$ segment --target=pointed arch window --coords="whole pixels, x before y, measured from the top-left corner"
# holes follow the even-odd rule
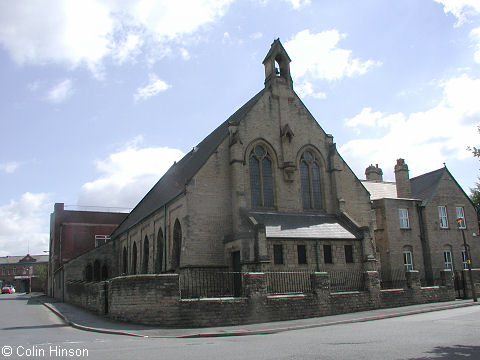
[[[177,218],[174,224],[173,235],[172,257],[172,268],[176,270],[180,265],[181,249],[182,235],[182,231],[180,223],[178,219]]]
[[[137,272],[137,247],[136,242],[134,242],[132,252],[132,274],[136,274]]]
[[[128,270],[127,259],[127,250],[125,246],[123,248],[122,260],[123,264],[122,269],[123,270],[122,273],[126,275]]]
[[[318,210],[323,208],[322,197],[320,171],[320,167],[318,159],[317,159],[312,151],[305,151],[302,156],[300,162],[300,168],[301,186],[303,209],[313,209]]]
[[[251,199],[252,207],[274,207],[273,182],[272,159],[266,148],[262,145],[256,145],[251,152],[249,158],[249,171],[250,177]]]
[[[149,257],[149,241],[147,236],[145,236],[144,244],[143,259],[143,273],[146,274],[148,273]]]
[[[163,250],[164,245],[163,232],[161,228],[160,228],[158,232],[157,239],[157,256],[156,269],[156,273],[161,273],[163,270]]]

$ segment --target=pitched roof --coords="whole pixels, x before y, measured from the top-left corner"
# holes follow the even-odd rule
[[[360,238],[359,230],[343,219],[334,215],[328,214],[309,214],[287,213],[255,211],[250,211],[249,215],[254,218],[256,222],[265,225],[267,238],[274,238],[329,239],[356,239]]]
[[[397,198],[396,186],[395,182],[372,181],[366,180],[362,180],[361,182],[370,194],[371,200],[375,200],[383,198]]]
[[[428,203],[434,194],[440,180],[444,174],[448,170],[444,167],[433,171],[410,179],[411,186],[411,190],[413,197],[417,198],[422,199],[424,204]]]
[[[28,260],[25,255],[22,256],[8,256],[0,257],[0,264],[4,265],[7,264],[16,264],[20,263],[21,264],[30,263],[25,261]],[[49,255],[30,255],[30,257],[34,259],[34,263],[44,263],[48,262]],[[19,263],[23,260],[25,262]]]
[[[126,231],[159,209],[184,192],[185,186],[188,182],[201,168],[216,149],[229,134],[228,127],[229,124],[238,124],[247,114],[257,102],[264,93],[264,88],[253,97],[211,133],[201,142],[188,153],[178,162],[173,164],[169,169],[137,205],[111,235],[113,239]]]

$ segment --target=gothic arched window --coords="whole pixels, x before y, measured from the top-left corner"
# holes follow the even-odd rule
[[[322,209],[322,197],[320,173],[320,168],[319,163],[314,154],[310,151],[305,151],[302,156],[300,162],[300,168],[301,186],[303,209]]]
[[[163,252],[164,242],[162,229],[160,228],[158,232],[157,241],[157,256],[156,269],[156,273],[159,273],[163,271]]]
[[[141,271],[145,274],[148,273],[149,257],[149,241],[147,236],[145,236],[144,244],[143,259],[143,271]]]
[[[122,270],[123,270],[122,272],[125,276],[127,273],[128,268],[127,261],[127,250],[125,246],[123,248],[122,262],[123,262]]]
[[[172,268],[176,270],[180,265],[181,248],[182,236],[182,231],[180,223],[177,218],[174,224],[173,235],[172,257]]]
[[[136,274],[137,272],[137,247],[136,242],[134,242],[132,252],[132,274]]]
[[[251,152],[249,158],[250,187],[251,189],[251,199],[252,207],[274,207],[273,179],[272,168],[272,161],[268,152],[264,146],[260,145],[256,145]]]

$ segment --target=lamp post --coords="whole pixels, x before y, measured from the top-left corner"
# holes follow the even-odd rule
[[[472,292],[472,298],[474,302],[477,302],[477,297],[476,293],[475,286],[473,279],[471,260],[469,248],[467,244],[464,232],[464,228],[460,225],[464,222],[462,218],[458,218],[457,221],[458,229],[461,231],[465,250],[465,254],[469,275]]]

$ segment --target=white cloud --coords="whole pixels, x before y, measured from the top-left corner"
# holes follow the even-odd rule
[[[338,44],[346,35],[339,33],[336,29],[324,31],[319,33],[311,33],[308,29],[299,32],[290,40],[283,44],[288,52],[295,55],[295,61],[291,63],[291,71],[293,79],[300,84],[309,83],[312,88],[309,94],[315,94],[312,84],[312,80],[323,80],[332,81],[363,74],[373,67],[380,65],[380,62],[370,60],[364,61],[353,57],[351,50],[339,48]]]
[[[476,0],[433,0],[443,5],[445,14],[452,13],[458,20],[458,25],[464,23],[470,15],[472,15],[476,13],[480,13],[480,1]]]
[[[362,61],[357,58],[353,58],[350,50],[338,48],[339,41],[346,36],[334,29],[318,33],[312,33],[307,29],[298,33],[290,40],[284,44],[289,53],[295,54],[295,62],[292,62],[292,76],[299,78],[308,76],[315,79],[336,80],[346,77],[363,74],[373,66],[377,66],[381,63],[370,60]]]
[[[10,162],[6,163],[0,164],[0,171],[2,171],[9,174],[13,173],[17,170],[20,165],[20,163],[16,162]]]
[[[167,83],[160,79],[154,74],[149,74],[149,83],[146,85],[137,89],[136,93],[134,95],[134,101],[137,102],[141,100],[145,100],[151,97],[156,95],[160,92],[165,91],[171,87]]]
[[[305,97],[309,96],[320,99],[324,99],[327,97],[325,93],[321,92],[315,91],[312,83],[308,81],[304,80],[304,81],[299,83],[295,85],[295,89],[299,96],[301,97]]]
[[[477,96],[480,92],[480,79],[473,79],[464,74],[439,84],[443,89],[443,98],[437,105],[424,111],[408,114],[399,113],[395,114],[387,114],[366,108],[353,118],[345,120],[346,125],[354,128],[360,133],[368,130],[368,135],[348,142],[340,148],[341,153],[358,174],[362,174],[367,164],[372,163],[379,163],[386,167],[393,167],[396,159],[401,157],[406,159],[414,175],[440,167],[444,161],[471,158],[471,153],[466,150],[467,145],[477,143],[477,134],[476,129],[480,116],[480,103]],[[383,127],[383,134],[377,137],[373,135],[379,127]]]
[[[48,241],[49,237],[48,229],[49,225],[49,210],[51,210],[52,204],[49,200],[49,195],[44,193],[31,193],[27,192],[17,201],[11,201],[6,205],[0,205],[0,256],[13,255],[26,255],[30,247],[30,254],[42,254],[43,250],[48,250],[49,245]]]
[[[476,43],[475,48],[476,46],[476,51],[474,55],[474,60],[478,63],[480,64],[480,27],[478,27],[470,31],[470,36]]]
[[[61,81],[51,88],[47,94],[46,99],[47,100],[53,103],[58,104],[64,101],[72,95],[74,91],[73,88],[73,84],[72,80],[68,79],[64,79],[66,80]]]
[[[0,42],[17,64],[34,64],[63,63],[70,67],[85,65],[99,78],[102,74],[102,60],[110,55],[121,63],[130,59],[141,53],[142,46],[148,47],[147,51],[164,53],[157,48],[168,47],[167,42],[180,40],[183,36],[191,34],[198,30],[204,25],[215,21],[223,16],[232,0],[190,0],[162,1],[142,0],[123,2],[104,0],[93,0],[73,1],[51,0],[46,7],[45,2],[40,0],[31,0],[27,2],[0,2]]]
[[[294,9],[298,9],[304,6],[311,4],[311,0],[284,0],[290,3]]]
[[[142,140],[142,137],[137,137],[133,141],[129,142],[125,148],[109,155],[106,159],[96,161],[96,167],[100,175],[97,179],[86,183],[82,186],[78,202],[79,205],[94,205],[99,206],[133,208],[168,169],[174,162],[182,158],[184,154],[179,150],[166,147],[148,147],[144,148],[138,147]]]
[[[180,48],[180,50],[181,56],[183,60],[188,60],[190,59],[190,55],[187,49],[183,48]]]
[[[133,60],[140,52],[140,47],[143,45],[144,41],[138,34],[127,34],[125,38],[121,41],[119,41],[118,46],[115,48],[113,56],[117,59],[117,61],[121,64],[128,60]]]

